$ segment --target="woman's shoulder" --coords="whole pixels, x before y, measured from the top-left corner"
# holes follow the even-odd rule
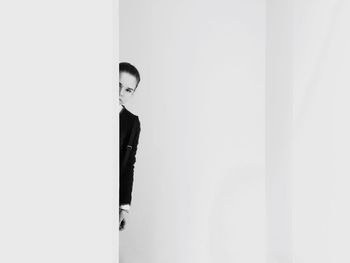
[[[126,118],[131,119],[135,122],[141,123],[140,122],[139,117],[135,114],[130,111],[124,107],[123,112],[124,110],[124,114],[128,117]]]

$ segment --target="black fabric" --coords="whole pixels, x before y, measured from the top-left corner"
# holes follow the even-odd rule
[[[129,204],[131,203],[134,172],[134,166],[136,159],[136,155],[139,137],[140,131],[140,122],[138,117],[123,107],[121,111],[119,116],[120,132],[120,138],[119,143],[120,147],[119,180],[119,205]]]

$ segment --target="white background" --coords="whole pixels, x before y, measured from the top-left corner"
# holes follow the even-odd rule
[[[265,7],[264,1],[224,1],[120,1],[120,60],[131,62],[139,68],[141,75],[141,83],[129,108],[141,118],[141,133],[136,164],[132,207],[129,216],[129,224],[126,230],[120,234],[120,258],[122,263],[235,262],[263,262],[265,258],[265,180],[264,174],[265,114]]]
[[[293,252],[295,262],[345,263],[350,261],[348,246],[350,239],[349,177],[350,173],[349,166],[349,95],[350,80],[349,76],[350,60],[349,46],[350,42],[349,19],[350,5],[349,1],[338,1],[334,0],[322,1],[309,0],[306,5],[304,1],[293,1],[293,27],[291,33],[293,37],[293,127],[293,178],[292,182],[293,194]]]
[[[348,1],[324,0],[292,1],[268,0],[267,5],[267,51],[266,56],[267,66],[266,70],[267,112],[267,172],[268,262],[307,262],[340,263],[350,261],[348,250],[350,228],[349,191],[349,114],[350,110],[348,104],[350,79],[348,74],[350,57],[349,48],[350,36],[348,28],[350,23],[349,18],[350,5]]]

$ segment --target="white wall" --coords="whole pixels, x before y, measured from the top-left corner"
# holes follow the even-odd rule
[[[65,0],[54,2],[36,0],[32,1],[0,1],[0,29],[1,33],[0,50],[0,126],[0,214],[0,262],[15,263],[23,262],[50,263],[62,262],[71,263],[111,262],[117,259],[117,178],[118,143],[116,74],[115,59],[112,52],[113,11],[112,1],[99,1]]]
[[[350,35],[348,27],[350,22],[349,16],[350,6],[348,1],[327,0],[326,1],[294,1],[293,29],[292,33],[294,37],[293,48],[293,81],[293,103],[294,107],[293,116],[293,132],[294,136],[293,145],[293,209],[294,213],[293,222],[294,245],[296,262],[313,262],[338,263],[350,261],[348,250],[350,228],[348,224],[350,217],[348,201],[350,197],[348,190],[344,189],[345,185],[349,186],[349,168],[344,159],[349,157],[349,140],[344,132],[349,130],[349,108],[344,100],[350,94],[346,91],[349,87],[350,81],[348,72],[350,64],[350,55],[349,51]]]
[[[349,153],[349,121],[348,90],[350,82],[348,71],[350,58],[349,48],[350,34],[348,29],[350,5],[348,1],[337,1],[333,0],[285,1],[269,0],[267,4],[267,33],[267,98],[271,98],[275,105],[268,104],[267,119],[273,122],[267,122],[268,139],[275,133],[277,140],[269,141],[275,143],[282,137],[281,144],[267,143],[267,154],[275,159],[267,159],[272,168],[267,174],[271,198],[267,200],[269,228],[268,248],[269,262],[320,262],[325,263],[346,262],[350,260],[348,250],[350,228],[349,227],[350,212],[348,203],[349,169],[348,161]],[[281,159],[285,159],[284,166],[280,165]]]
[[[141,117],[141,136],[136,165],[132,208],[128,228],[120,234],[120,262],[131,263],[184,262],[263,262],[265,258],[265,182],[264,174],[265,114],[264,110],[265,90],[265,2],[256,0],[242,1],[129,1],[120,1],[120,60],[132,62],[140,69],[142,81],[132,103],[128,107]]]
[[[292,56],[291,54],[293,37],[290,32],[292,27],[291,18],[291,3],[287,1],[272,0],[267,2],[266,9],[266,98],[266,202],[267,224],[267,263],[291,262],[292,256],[292,226],[291,217],[292,213],[291,208],[291,179],[292,175],[291,170],[291,162],[292,110],[293,106],[292,97],[293,92],[292,85],[293,76],[291,71],[292,65]]]

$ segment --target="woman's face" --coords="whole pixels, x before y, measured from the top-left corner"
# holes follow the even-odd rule
[[[120,72],[119,75],[119,104],[122,105],[126,104],[132,96],[134,93],[138,83],[136,77],[127,72]]]

